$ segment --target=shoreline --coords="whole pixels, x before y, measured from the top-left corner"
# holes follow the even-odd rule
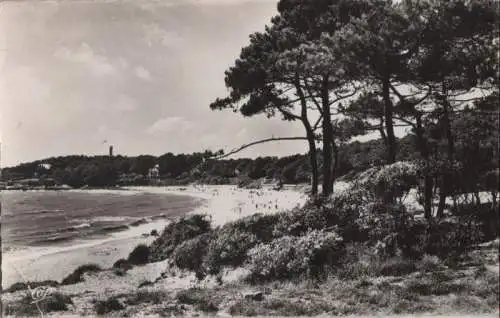
[[[126,258],[135,246],[139,244],[149,244],[156,238],[151,236],[143,237],[142,235],[156,229],[159,233],[170,221],[161,217],[127,230],[112,233],[106,238],[72,242],[70,246],[40,247],[28,248],[29,253],[25,250],[16,250],[4,254],[2,265],[2,287],[7,288],[17,282],[28,281],[55,280],[59,281],[81,265],[90,263],[94,263],[104,268],[111,267],[115,261],[121,258]],[[257,190],[240,189],[234,186],[207,186],[191,185],[185,186],[151,187],[133,187],[117,190],[109,190],[120,194],[141,193],[168,194],[189,196],[201,201],[199,206],[186,214],[206,214],[211,216],[214,226],[220,225],[245,216],[259,212],[266,213],[273,213],[283,210],[287,210],[305,202],[305,195],[297,190],[290,190],[286,189],[279,191],[265,188]]]

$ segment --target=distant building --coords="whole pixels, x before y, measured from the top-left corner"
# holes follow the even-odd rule
[[[45,175],[51,169],[52,165],[48,163],[41,163],[39,164],[38,164],[34,172],[34,177],[37,177]]]
[[[111,146],[113,145],[109,146],[109,156],[112,157],[113,155],[113,146]]]
[[[160,175],[159,166],[157,163],[154,167],[149,169],[148,172],[148,179],[151,180],[158,180]]]

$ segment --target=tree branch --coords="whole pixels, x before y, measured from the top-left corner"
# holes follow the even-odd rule
[[[226,154],[217,157],[211,158],[216,160],[224,158],[234,154],[243,150],[247,148],[258,144],[275,141],[297,140],[307,140],[307,138],[305,137],[272,137],[265,139],[261,140],[252,142],[248,144],[245,144],[238,148],[233,150]]]

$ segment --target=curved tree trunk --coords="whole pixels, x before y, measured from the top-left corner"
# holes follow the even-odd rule
[[[316,147],[314,134],[311,129],[306,128],[307,132],[308,131],[307,135],[309,147],[309,153],[311,168],[312,175],[311,186],[311,195],[315,197],[318,193],[319,178],[317,158],[317,149]],[[305,123],[304,126],[306,126],[307,125]],[[310,126],[309,124],[309,128],[312,128]]]
[[[317,196],[318,192],[319,181],[319,177],[317,157],[317,150],[315,142],[315,137],[313,129],[308,119],[307,110],[307,102],[304,94],[300,85],[299,79],[297,77],[295,86],[300,99],[301,107],[301,121],[303,124],[305,129],[309,147],[309,158],[311,166],[312,173],[311,188],[311,196]]]
[[[396,139],[394,131],[393,120],[393,105],[392,101],[390,97],[390,80],[388,75],[383,79],[382,88],[382,95],[384,103],[384,117],[386,129],[387,141],[387,146],[388,154],[387,163],[391,164],[396,162]],[[386,204],[390,204],[394,203],[394,193],[386,190],[382,201]]]
[[[390,98],[390,94],[389,79],[387,76],[383,81],[382,94],[384,102],[384,115],[386,130],[387,139],[388,157],[388,163],[391,164],[396,162],[396,139],[394,131],[393,120],[393,104]]]

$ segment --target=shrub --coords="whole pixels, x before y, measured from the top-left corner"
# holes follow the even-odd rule
[[[265,214],[258,213],[242,218],[225,225],[227,227],[231,227],[239,231],[244,231],[255,235],[258,240],[262,242],[267,242],[273,238],[273,232],[275,227],[279,220],[279,216],[275,214]]]
[[[400,161],[395,163],[387,165],[374,167],[367,170],[359,174],[354,180],[355,187],[361,188],[369,192],[373,197],[382,198],[389,194],[401,199],[405,197],[410,190],[417,185],[417,176],[419,172],[419,166],[411,162]]]
[[[422,258],[422,259],[418,261],[416,265],[418,270],[422,272],[433,272],[442,269],[443,265],[443,262],[437,257],[438,256],[425,254]]]
[[[25,282],[20,282],[12,284],[11,286],[4,290],[4,292],[10,292],[10,293],[22,290],[24,290],[28,289],[28,286],[32,289],[39,287],[55,287],[59,285],[60,284],[56,281],[50,280],[45,280],[47,281],[42,281],[36,282],[38,281],[23,283]]]
[[[405,259],[398,257],[394,257],[386,260],[380,263],[378,273],[384,276],[401,276],[409,274],[417,270],[416,263],[414,260]]]
[[[252,249],[248,252],[249,260],[249,266],[253,280],[284,279],[305,275],[309,277],[315,277],[324,272],[325,267],[334,265],[339,259],[342,252],[342,239],[336,232],[327,232],[314,230],[304,236],[297,237],[289,236],[285,236],[274,240],[267,244],[260,244]]]
[[[285,299],[271,298],[260,301],[255,301],[244,299],[236,301],[229,309],[229,313],[233,316],[253,316],[264,317],[279,316],[283,317],[287,316],[291,317],[308,316],[317,316],[326,312],[328,312],[331,316],[332,311],[336,309],[334,306],[328,305],[321,302],[295,300]]]
[[[480,204],[463,204],[456,207],[452,208],[452,213],[457,216],[462,220],[471,220],[477,224],[477,228],[480,232],[482,237],[482,241],[489,241],[497,238],[499,234],[498,229],[500,225],[500,221],[498,208],[495,209],[491,203],[484,203]]]
[[[124,306],[114,297],[112,297],[105,300],[100,300],[95,302],[94,307],[95,310],[98,315],[104,315],[114,311],[116,311],[124,309]]]
[[[172,259],[175,265],[180,268],[189,270],[197,272],[202,271],[201,266],[202,268],[203,259],[207,252],[208,248],[212,235],[211,233],[205,233],[194,238],[186,241],[177,246],[174,251],[172,255]]]
[[[7,315],[22,316],[36,316],[40,315],[40,309],[43,313],[47,313],[57,311],[64,311],[68,310],[68,305],[73,303],[70,297],[60,293],[54,293],[49,296],[41,300],[34,304],[31,294],[26,295],[19,301],[6,304],[5,312]]]
[[[148,280],[144,280],[146,281],[142,281],[139,285],[138,288],[140,288],[150,286],[154,284],[154,283]]]
[[[464,253],[473,245],[482,241],[480,224],[472,220],[466,220],[458,218],[450,219],[431,224],[426,224],[426,232],[419,243],[423,245],[423,249],[426,253],[439,256],[444,258],[455,257]]]
[[[149,290],[140,290],[133,294],[128,296],[124,303],[128,305],[136,305],[144,303],[148,303],[159,304],[169,300],[169,296],[170,294],[165,291],[161,290],[147,291]]]
[[[42,305],[40,305],[42,310],[43,311],[47,312],[60,311],[64,311],[68,310],[68,304],[73,304],[73,303],[70,297],[62,294],[60,293],[54,293],[48,297],[46,302]]]
[[[96,272],[101,271],[101,267],[95,264],[87,264],[79,267],[72,273],[66,277],[62,280],[61,285],[66,285],[75,284],[83,281],[83,274],[89,272]]]
[[[142,265],[148,263],[150,254],[150,250],[149,250],[148,246],[147,246],[143,244],[139,244],[139,245],[135,247],[133,251],[129,254],[127,261],[131,264],[136,265]]]
[[[307,232],[315,229],[320,230],[326,228],[328,224],[325,211],[309,203],[308,205],[301,208],[295,209],[291,211],[283,212],[276,215],[277,221],[273,233],[275,237],[280,237],[289,235],[296,236],[304,235]]]
[[[228,224],[218,229],[214,237],[208,246],[207,254],[203,266],[205,267],[209,274],[217,274],[223,266],[238,266],[243,264],[246,258],[247,251],[254,247],[258,242],[257,236],[254,234],[239,230],[230,224]]]
[[[180,291],[176,296],[179,303],[183,304],[192,305],[198,310],[205,312],[216,312],[219,310],[217,306],[211,299],[211,293],[207,293],[206,290],[194,288],[189,289]]]
[[[120,259],[113,264],[113,268],[127,270],[132,268],[132,266],[127,260],[122,258],[123,259]]]
[[[185,241],[210,231],[211,230],[210,221],[205,215],[190,215],[173,222],[166,226],[162,233],[150,246],[151,256],[150,254],[151,261],[160,261],[166,259],[171,256],[172,253],[178,245]]]

